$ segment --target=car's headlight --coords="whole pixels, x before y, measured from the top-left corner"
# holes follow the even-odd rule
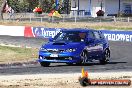
[[[42,47],[39,49],[42,51],[46,51],[48,50]]]
[[[66,52],[72,52],[76,51],[76,49],[70,48],[71,49],[67,49]]]

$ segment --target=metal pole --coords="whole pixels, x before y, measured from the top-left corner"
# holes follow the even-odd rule
[[[63,23],[65,20],[65,14],[61,17],[63,17]]]
[[[118,13],[120,17],[120,8],[121,0],[119,0],[119,6]]]
[[[55,0],[56,7],[54,8],[57,10],[58,10],[59,2],[59,0]]]
[[[120,10],[120,5],[121,1],[119,0],[119,12]]]
[[[69,12],[69,0],[67,0],[67,15]]]
[[[128,16],[128,22],[130,22],[130,18]]]
[[[43,20],[42,21],[42,16],[41,19],[41,24]]]
[[[52,24],[54,21],[54,16],[52,16]]]
[[[101,11],[103,7],[103,1],[101,1]]]
[[[80,5],[80,0],[78,0],[78,9],[77,13],[79,16],[79,11],[80,7],[79,9]]]
[[[30,14],[30,24],[31,22],[31,12]]]
[[[76,11],[75,18],[75,24],[77,20],[77,13]]]
[[[92,5],[91,0],[89,0],[89,6],[90,4],[89,9],[89,15],[91,15],[91,5],[92,7],[91,3]]]
[[[116,17],[114,15],[114,22],[116,22]]]

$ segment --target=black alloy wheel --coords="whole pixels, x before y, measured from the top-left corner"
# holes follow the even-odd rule
[[[104,56],[102,60],[100,60],[100,64],[107,64],[109,60],[110,56],[110,52],[109,49],[106,49],[104,53]]]

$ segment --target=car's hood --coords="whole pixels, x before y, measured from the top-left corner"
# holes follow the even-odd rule
[[[50,49],[65,49],[74,48],[78,48],[84,45],[84,43],[82,42],[75,42],[77,43],[73,42],[75,43],[71,42],[50,42],[42,46],[43,48]]]

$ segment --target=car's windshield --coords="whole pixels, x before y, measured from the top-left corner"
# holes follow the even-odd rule
[[[73,31],[75,32],[71,31],[67,31],[65,32],[61,32],[57,34],[54,38],[54,41],[62,41],[75,42],[80,42],[84,41],[85,37],[86,37],[86,33],[82,32],[77,32]]]

